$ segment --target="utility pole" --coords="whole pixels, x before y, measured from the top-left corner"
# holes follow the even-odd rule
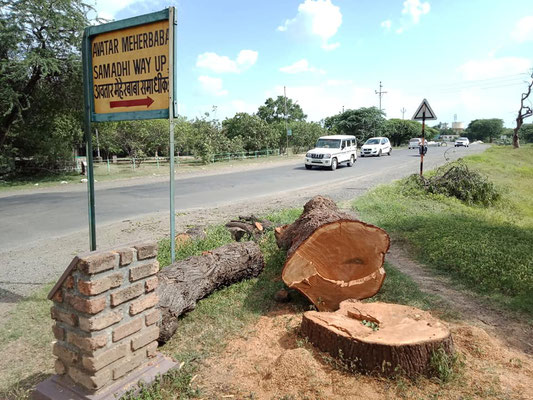
[[[95,129],[96,136],[97,148],[97,160],[100,161],[101,159],[99,143],[99,140],[98,129]]]
[[[379,91],[376,90],[375,93],[379,95],[379,110],[382,111],[381,101],[383,94],[385,94],[388,92],[382,91],[382,82],[380,81],[379,87]]]
[[[342,107],[342,113],[344,113],[345,109],[344,108],[344,104]]]
[[[286,92],[286,88],[284,85],[284,114],[285,124],[286,142],[286,154],[288,157],[288,140],[287,121],[287,101]]]
[[[400,111],[402,112],[402,121],[404,119],[404,115],[406,111],[407,110],[403,107]]]

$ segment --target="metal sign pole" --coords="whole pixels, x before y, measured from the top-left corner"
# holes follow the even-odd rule
[[[86,145],[87,169],[88,201],[89,238],[91,251],[97,250],[96,249],[95,207],[94,180],[93,155],[91,125],[91,101],[90,96],[92,95],[90,83],[88,79],[84,79],[84,107],[85,111],[84,116],[84,128]],[[85,32],[84,35],[82,45],[82,58],[84,77],[89,76],[89,69],[88,58],[91,53],[90,50],[90,41]]]
[[[174,167],[174,158],[175,154],[174,141],[174,72],[174,53],[175,49],[174,47],[175,11],[174,7],[170,7],[169,10],[169,88],[169,127],[170,135],[169,144],[170,166],[170,236],[171,262],[174,263],[175,259],[175,209],[174,198],[175,190]]]
[[[422,126],[422,145],[420,157],[420,175],[422,178],[423,172],[423,162],[425,146],[425,111],[423,111]]]

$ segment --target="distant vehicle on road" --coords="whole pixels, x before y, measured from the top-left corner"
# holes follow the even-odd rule
[[[390,156],[392,151],[392,147],[388,138],[384,137],[372,137],[374,138],[369,138],[361,148],[360,155],[361,157],[370,156],[380,156],[383,154],[387,154]]]
[[[468,147],[470,143],[468,138],[466,137],[458,137],[460,138],[456,139],[454,146],[457,147],[463,146]]]
[[[422,138],[411,138],[409,142],[408,149],[414,149],[418,148],[422,140],[420,139]]]
[[[305,159],[305,165],[306,169],[312,169],[312,166],[327,167],[334,171],[340,163],[345,163],[350,167],[353,165],[357,158],[357,141],[355,136],[349,135],[333,135],[329,136],[323,136],[318,139],[314,149],[307,152]]]

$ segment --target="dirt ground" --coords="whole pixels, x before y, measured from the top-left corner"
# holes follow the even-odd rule
[[[533,399],[533,360],[521,351],[508,347],[500,340],[491,336],[481,328],[461,322],[449,324],[459,357],[457,377],[445,385],[422,377],[413,382],[404,378],[388,379],[355,374],[345,370],[330,357],[318,351],[298,334],[302,315],[288,306],[283,306],[276,311],[260,318],[249,337],[232,340],[222,355],[207,361],[194,383],[203,389],[204,399],[339,399],[525,399]]]

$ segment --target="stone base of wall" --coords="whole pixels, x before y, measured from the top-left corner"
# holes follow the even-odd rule
[[[111,386],[96,394],[89,394],[81,387],[77,385],[67,376],[54,375],[46,380],[38,384],[31,398],[34,400],[115,400],[119,398],[129,391],[133,391],[135,393],[140,390],[137,382],[142,381],[149,386],[157,377],[176,367],[177,364],[169,358],[158,353],[149,362],[128,374],[122,379],[117,381]]]

